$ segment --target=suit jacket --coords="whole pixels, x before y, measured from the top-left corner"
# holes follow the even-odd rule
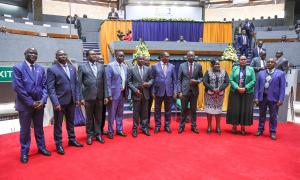
[[[166,74],[166,78],[165,75],[164,75],[162,67],[161,62],[159,62],[152,66],[152,75],[154,80],[152,89],[152,93],[156,96],[157,96],[161,97],[165,95],[165,91],[167,96],[173,96],[175,93],[176,95],[176,78],[175,67],[173,64],[169,63],[168,64]]]
[[[190,90],[191,90],[194,96],[198,96],[199,92],[199,88],[198,84],[201,83],[203,76],[202,70],[202,66],[196,62],[194,62],[194,68],[192,73],[192,77],[190,77],[189,72],[189,63],[187,62],[183,62],[185,63],[180,64],[178,75],[178,92],[182,92],[183,95],[188,95]],[[190,84],[190,80],[193,79],[197,81],[197,84],[192,86]]]
[[[277,60],[276,61],[276,69],[278,69],[284,72],[287,72],[289,68],[289,65],[288,60],[282,57],[281,57]]]
[[[122,88],[122,79],[119,70],[119,63],[116,61],[107,65],[106,70],[106,74],[107,86],[108,92],[107,97],[111,97],[115,100],[119,98],[121,94]],[[125,95],[127,98],[128,94],[128,81],[127,66],[123,63],[120,65],[123,67],[125,74]]]
[[[243,38],[241,34],[239,37],[238,35],[238,38],[237,43],[239,48],[241,48],[243,45]],[[246,36],[245,35],[246,41],[246,43],[250,42],[248,41],[248,37]],[[244,46],[249,46],[247,44]]]
[[[245,29],[247,33],[247,34],[251,32],[254,32],[255,28],[254,24],[251,22],[250,21],[248,26],[246,23],[243,25],[243,29]]]
[[[13,65],[12,84],[13,88],[17,95],[16,98],[16,106],[15,106],[17,111],[21,111],[32,110],[34,101],[41,101],[46,104],[48,96],[47,90],[46,81],[45,71],[43,67],[37,64],[35,64],[35,78],[30,69],[25,61],[24,61],[14,66]]]
[[[51,67],[47,69],[47,86],[49,95],[53,106],[60,105],[67,105],[73,101],[75,104],[75,102],[80,100],[79,84],[78,83],[76,71],[74,66],[68,63],[68,67],[70,72],[70,80],[68,77],[66,73],[59,63],[54,63]]]
[[[261,57],[255,57],[257,58],[253,58],[251,63],[250,66],[253,67],[256,74],[263,69],[260,68],[262,68],[261,65]],[[265,62],[264,69],[266,65],[266,59]]]
[[[245,74],[245,83],[246,93],[252,93],[254,92],[254,88],[256,81],[255,73],[253,68],[248,66],[246,66]],[[231,73],[230,78],[231,89],[229,89],[233,92],[236,91],[239,86],[239,82],[240,66],[238,65],[239,66],[234,66]]]
[[[114,12],[115,14],[114,18],[113,16],[113,12],[109,12],[108,17],[108,19],[119,19],[119,16],[117,12]]]
[[[260,53],[259,55],[260,51],[259,53],[257,46],[256,48],[254,48],[252,52],[252,56],[253,58],[258,57],[259,57]],[[261,51],[266,51],[266,49],[262,48],[261,47]]]
[[[277,69],[275,69],[275,72],[271,75],[272,79],[269,86],[267,93],[267,97],[269,101],[273,101],[275,102],[279,101],[283,102],[284,100],[285,94],[286,82],[285,73]],[[265,70],[258,73],[257,82],[255,88],[255,99],[257,99],[260,101],[264,100],[263,99],[264,89],[265,79],[267,75],[267,70]]]
[[[79,64],[78,71],[78,79],[79,85],[81,88],[81,92],[80,90],[81,95],[81,99],[88,100],[94,100],[99,99],[97,100],[102,100],[108,95],[107,84],[104,65],[97,62],[95,62],[95,64],[97,68],[97,74],[96,78],[95,76],[89,63],[90,62],[87,62],[80,65]]]
[[[128,84],[129,88],[133,91],[132,96],[134,100],[139,100],[141,99],[141,95],[140,97],[135,94],[138,91],[136,90],[140,90],[140,91],[147,100],[150,99],[150,88],[153,82],[153,81],[150,68],[146,66],[143,66],[143,77],[141,77],[139,71],[139,67],[137,66],[135,66],[128,70]],[[139,86],[141,86],[143,82],[149,83],[149,88],[142,88]]]

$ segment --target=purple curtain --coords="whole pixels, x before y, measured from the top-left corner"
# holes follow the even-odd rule
[[[132,27],[133,41],[137,41],[141,38],[146,41],[162,41],[166,39],[167,38],[171,41],[177,41],[181,35],[184,36],[185,40],[191,42],[198,42],[200,37],[202,38],[203,36],[203,23],[201,22],[193,22],[159,21],[133,21],[132,23]]]

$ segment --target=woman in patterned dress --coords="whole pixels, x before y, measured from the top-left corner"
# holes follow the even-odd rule
[[[225,89],[228,85],[229,81],[229,79],[228,75],[225,70],[221,69],[220,68],[220,61],[218,60],[213,60],[212,62],[211,60],[212,66],[212,68],[207,71],[204,76],[203,81],[205,88],[205,94],[204,99],[205,103],[204,110],[207,114],[207,118],[208,124],[207,133],[210,133],[212,129],[211,125],[212,123],[212,116],[215,115],[216,121],[216,131],[219,135],[221,133],[220,122],[224,97],[224,93]]]

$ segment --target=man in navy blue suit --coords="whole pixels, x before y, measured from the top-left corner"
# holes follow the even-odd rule
[[[285,73],[275,68],[276,63],[275,59],[271,58],[267,60],[267,69],[259,72],[257,79],[255,90],[255,101],[259,106],[259,125],[258,130],[255,135],[259,136],[263,134],[266,118],[266,114],[267,108],[269,108],[270,118],[269,122],[269,126],[270,136],[272,140],[276,140],[276,136],[277,120],[279,105],[280,107],[283,103],[285,95],[285,90],[286,84]]]
[[[242,34],[238,37],[238,47],[240,51],[241,55],[243,55],[247,56],[248,48],[248,36],[246,34],[246,30],[242,30]]]
[[[164,102],[165,114],[165,120],[164,129],[167,133],[171,133],[172,132],[170,128],[171,118],[171,110],[172,100],[176,98],[176,78],[175,67],[173,64],[169,63],[169,56],[170,56],[168,52],[162,52],[160,55],[160,61],[154,65],[152,67],[152,73],[154,81],[153,83],[152,92],[152,96],[154,97],[155,101],[155,128],[154,133],[158,133],[160,131],[161,125],[161,108],[162,102]]]
[[[80,90],[77,78],[75,67],[71,64],[67,63],[67,57],[66,53],[62,50],[57,50],[56,55],[57,63],[54,63],[47,71],[47,84],[49,96],[51,100],[53,106],[54,116],[54,136],[56,147],[57,152],[62,155],[65,153],[62,144],[62,123],[64,114],[66,117],[66,126],[68,134],[68,146],[83,147],[83,145],[77,142],[75,138],[74,125],[74,119],[75,105],[78,106],[80,105]]]
[[[252,58],[259,57],[261,51],[265,51],[266,53],[266,49],[262,48],[263,44],[263,41],[260,40],[260,42],[259,40],[257,46],[254,50],[253,48],[252,54]]]
[[[48,96],[47,92],[46,83],[45,71],[43,67],[35,63],[37,59],[38,55],[37,50],[33,48],[28,48],[24,54],[26,60],[18,64],[13,67],[13,80],[12,82],[13,88],[17,94],[16,101],[16,110],[19,112],[20,130],[21,156],[20,161],[23,163],[27,163],[31,137],[30,134],[30,125],[32,119],[34,126],[34,132],[36,141],[38,148],[38,152],[46,156],[50,156],[52,154],[46,149],[45,144],[43,126],[44,107],[47,101]]]
[[[243,28],[244,29],[246,30],[246,33],[248,37],[248,47],[251,48],[252,46],[252,39],[255,29],[255,27],[253,23],[249,21],[248,17],[246,20],[245,18],[245,22]]]

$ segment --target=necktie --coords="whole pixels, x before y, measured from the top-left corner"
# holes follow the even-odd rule
[[[141,66],[139,66],[139,70],[141,78],[142,80],[143,78],[143,67]]]
[[[69,79],[70,79],[70,72],[68,67],[66,63],[64,66],[64,69]]]
[[[31,68],[31,72],[34,78],[35,78],[35,67],[32,63],[30,66]]]
[[[96,78],[97,76],[97,68],[95,64],[96,63],[92,63],[92,67],[91,65],[93,73]]]
[[[246,45],[247,44],[246,40],[246,36],[243,36],[243,45]]]
[[[189,74],[191,78],[193,74],[193,64],[191,63],[189,63]]]
[[[122,89],[125,89],[125,73],[123,68],[121,64],[119,64],[119,69],[122,81]]]
[[[167,74],[166,75],[167,69],[167,63],[164,63],[163,66],[163,71],[165,78]]]

